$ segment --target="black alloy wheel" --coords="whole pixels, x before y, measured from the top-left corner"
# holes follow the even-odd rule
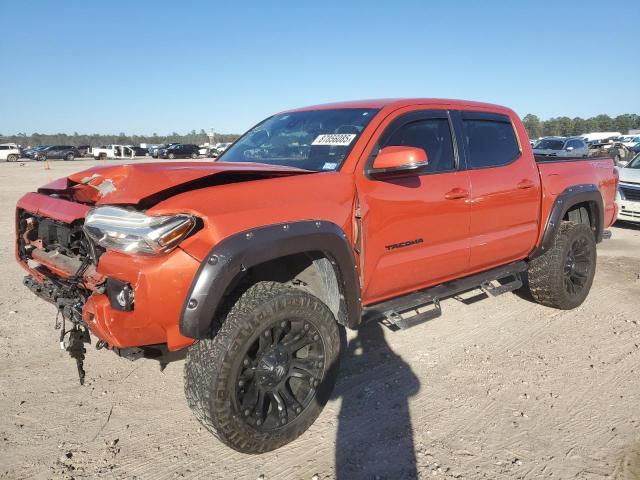
[[[260,431],[268,431],[280,428],[292,421],[310,405],[315,395],[315,390],[323,378],[325,362],[325,348],[317,329],[308,322],[300,319],[290,319],[268,326],[251,342],[235,372],[236,387],[232,401],[236,411],[245,423]]]

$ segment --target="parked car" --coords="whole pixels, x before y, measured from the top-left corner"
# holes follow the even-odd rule
[[[89,145],[79,145],[77,148],[81,156],[84,157],[89,156],[91,153],[91,146]]]
[[[218,153],[219,154],[223,153],[228,147],[232,145],[232,142],[225,142],[221,143],[217,143],[215,144],[215,148]]]
[[[19,148],[17,144],[13,143],[8,143],[4,144],[0,144],[0,161],[13,162],[17,161],[21,157],[21,153]]]
[[[26,158],[35,159],[33,160],[38,160],[37,156],[39,152],[49,147],[49,145],[38,145],[40,146],[33,147],[24,151],[24,154]]]
[[[220,155],[219,154],[218,150],[213,146],[210,146],[206,147],[200,147],[199,150],[199,155],[204,156],[208,158],[216,158]]]
[[[533,148],[533,153],[536,155],[566,157],[586,157],[588,154],[588,147],[585,141],[580,137],[571,137],[567,138],[563,137],[544,137]]]
[[[135,151],[132,147],[124,145],[104,145],[92,149],[92,155],[96,160],[101,159],[118,159],[133,158],[135,155]]]
[[[41,150],[36,153],[34,158],[37,160],[54,159],[62,159],[66,161],[71,161],[82,156],[78,150],[75,146],[63,145],[56,145],[52,146],[49,146]]]
[[[245,134],[214,162],[171,164],[145,163],[87,169],[20,198],[16,207],[16,258],[28,274],[23,283],[35,294],[55,304],[65,326],[61,335],[83,381],[84,344],[98,336],[97,346],[127,358],[154,357],[188,348],[184,370],[186,400],[200,422],[231,448],[254,455],[278,448],[297,438],[311,426],[330,397],[338,374],[342,346],[340,328],[356,328],[362,321],[382,321],[404,330],[441,315],[441,299],[479,287],[494,295],[522,288],[525,273],[531,299],[555,309],[573,309],[582,304],[590,291],[596,268],[596,244],[609,235],[606,229],[616,218],[617,173],[610,157],[574,161],[553,157],[534,157],[523,125],[517,114],[508,108],[474,102],[426,99],[364,101],[298,109],[274,115]]]
[[[620,141],[625,146],[628,148],[632,149],[640,144],[640,136],[638,135],[627,135],[619,137],[618,141]]]
[[[640,223],[640,152],[624,167],[618,169],[620,181],[616,200],[619,207],[617,220]]]
[[[153,157],[154,158],[160,158],[159,156],[159,152],[160,150],[164,150],[170,147],[171,146],[179,144],[177,143],[169,143],[167,144],[163,144],[155,146],[150,147],[149,150],[149,155]]]
[[[146,148],[138,146],[128,145],[128,147],[132,149],[134,151],[134,155],[137,156],[147,156],[148,154],[148,148]]]
[[[158,158],[170,159],[181,158],[190,158],[194,159],[198,157],[199,146],[191,144],[174,144],[164,149],[158,150]]]

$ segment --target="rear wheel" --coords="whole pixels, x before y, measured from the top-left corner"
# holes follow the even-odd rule
[[[65,162],[66,161],[73,161],[74,159],[74,155],[70,153],[68,154],[64,157]]]
[[[582,304],[589,292],[594,278],[596,266],[596,246],[594,234],[589,225],[567,221],[563,221],[558,230],[553,246],[544,254],[531,261],[529,265],[528,277],[529,289],[533,297],[538,303],[560,309],[572,309]]]
[[[191,159],[196,159],[198,156],[198,154],[194,152],[194,154],[193,152],[190,156]]]
[[[314,296],[304,291],[273,282],[259,282],[247,290],[233,306],[213,338],[200,341],[190,348],[185,366],[185,393],[189,405],[200,422],[225,443],[236,450],[247,453],[260,453],[272,450],[291,442],[309,428],[321,411],[329,397],[335,383],[339,359],[340,339],[335,318],[327,306]]]

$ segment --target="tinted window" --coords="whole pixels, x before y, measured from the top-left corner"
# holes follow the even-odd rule
[[[438,172],[452,170],[455,168],[454,155],[449,123],[447,119],[434,118],[416,121],[404,125],[399,128],[393,133],[383,146],[408,146],[422,148],[427,154],[429,162],[427,172]]]
[[[478,168],[493,167],[507,164],[514,160],[519,154],[519,147],[511,123],[491,120],[463,119],[463,133],[466,150],[469,156],[470,168]]]
[[[0,150],[7,150],[10,148],[7,146],[0,146]]]

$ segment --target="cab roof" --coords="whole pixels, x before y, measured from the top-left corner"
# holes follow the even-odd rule
[[[286,113],[298,111],[356,108],[387,109],[393,110],[414,105],[437,106],[441,107],[445,106],[454,109],[469,109],[476,108],[507,113],[512,111],[508,108],[498,105],[487,103],[463,100],[430,98],[392,98],[388,99],[376,99],[349,101],[323,104],[287,110],[280,113]]]

